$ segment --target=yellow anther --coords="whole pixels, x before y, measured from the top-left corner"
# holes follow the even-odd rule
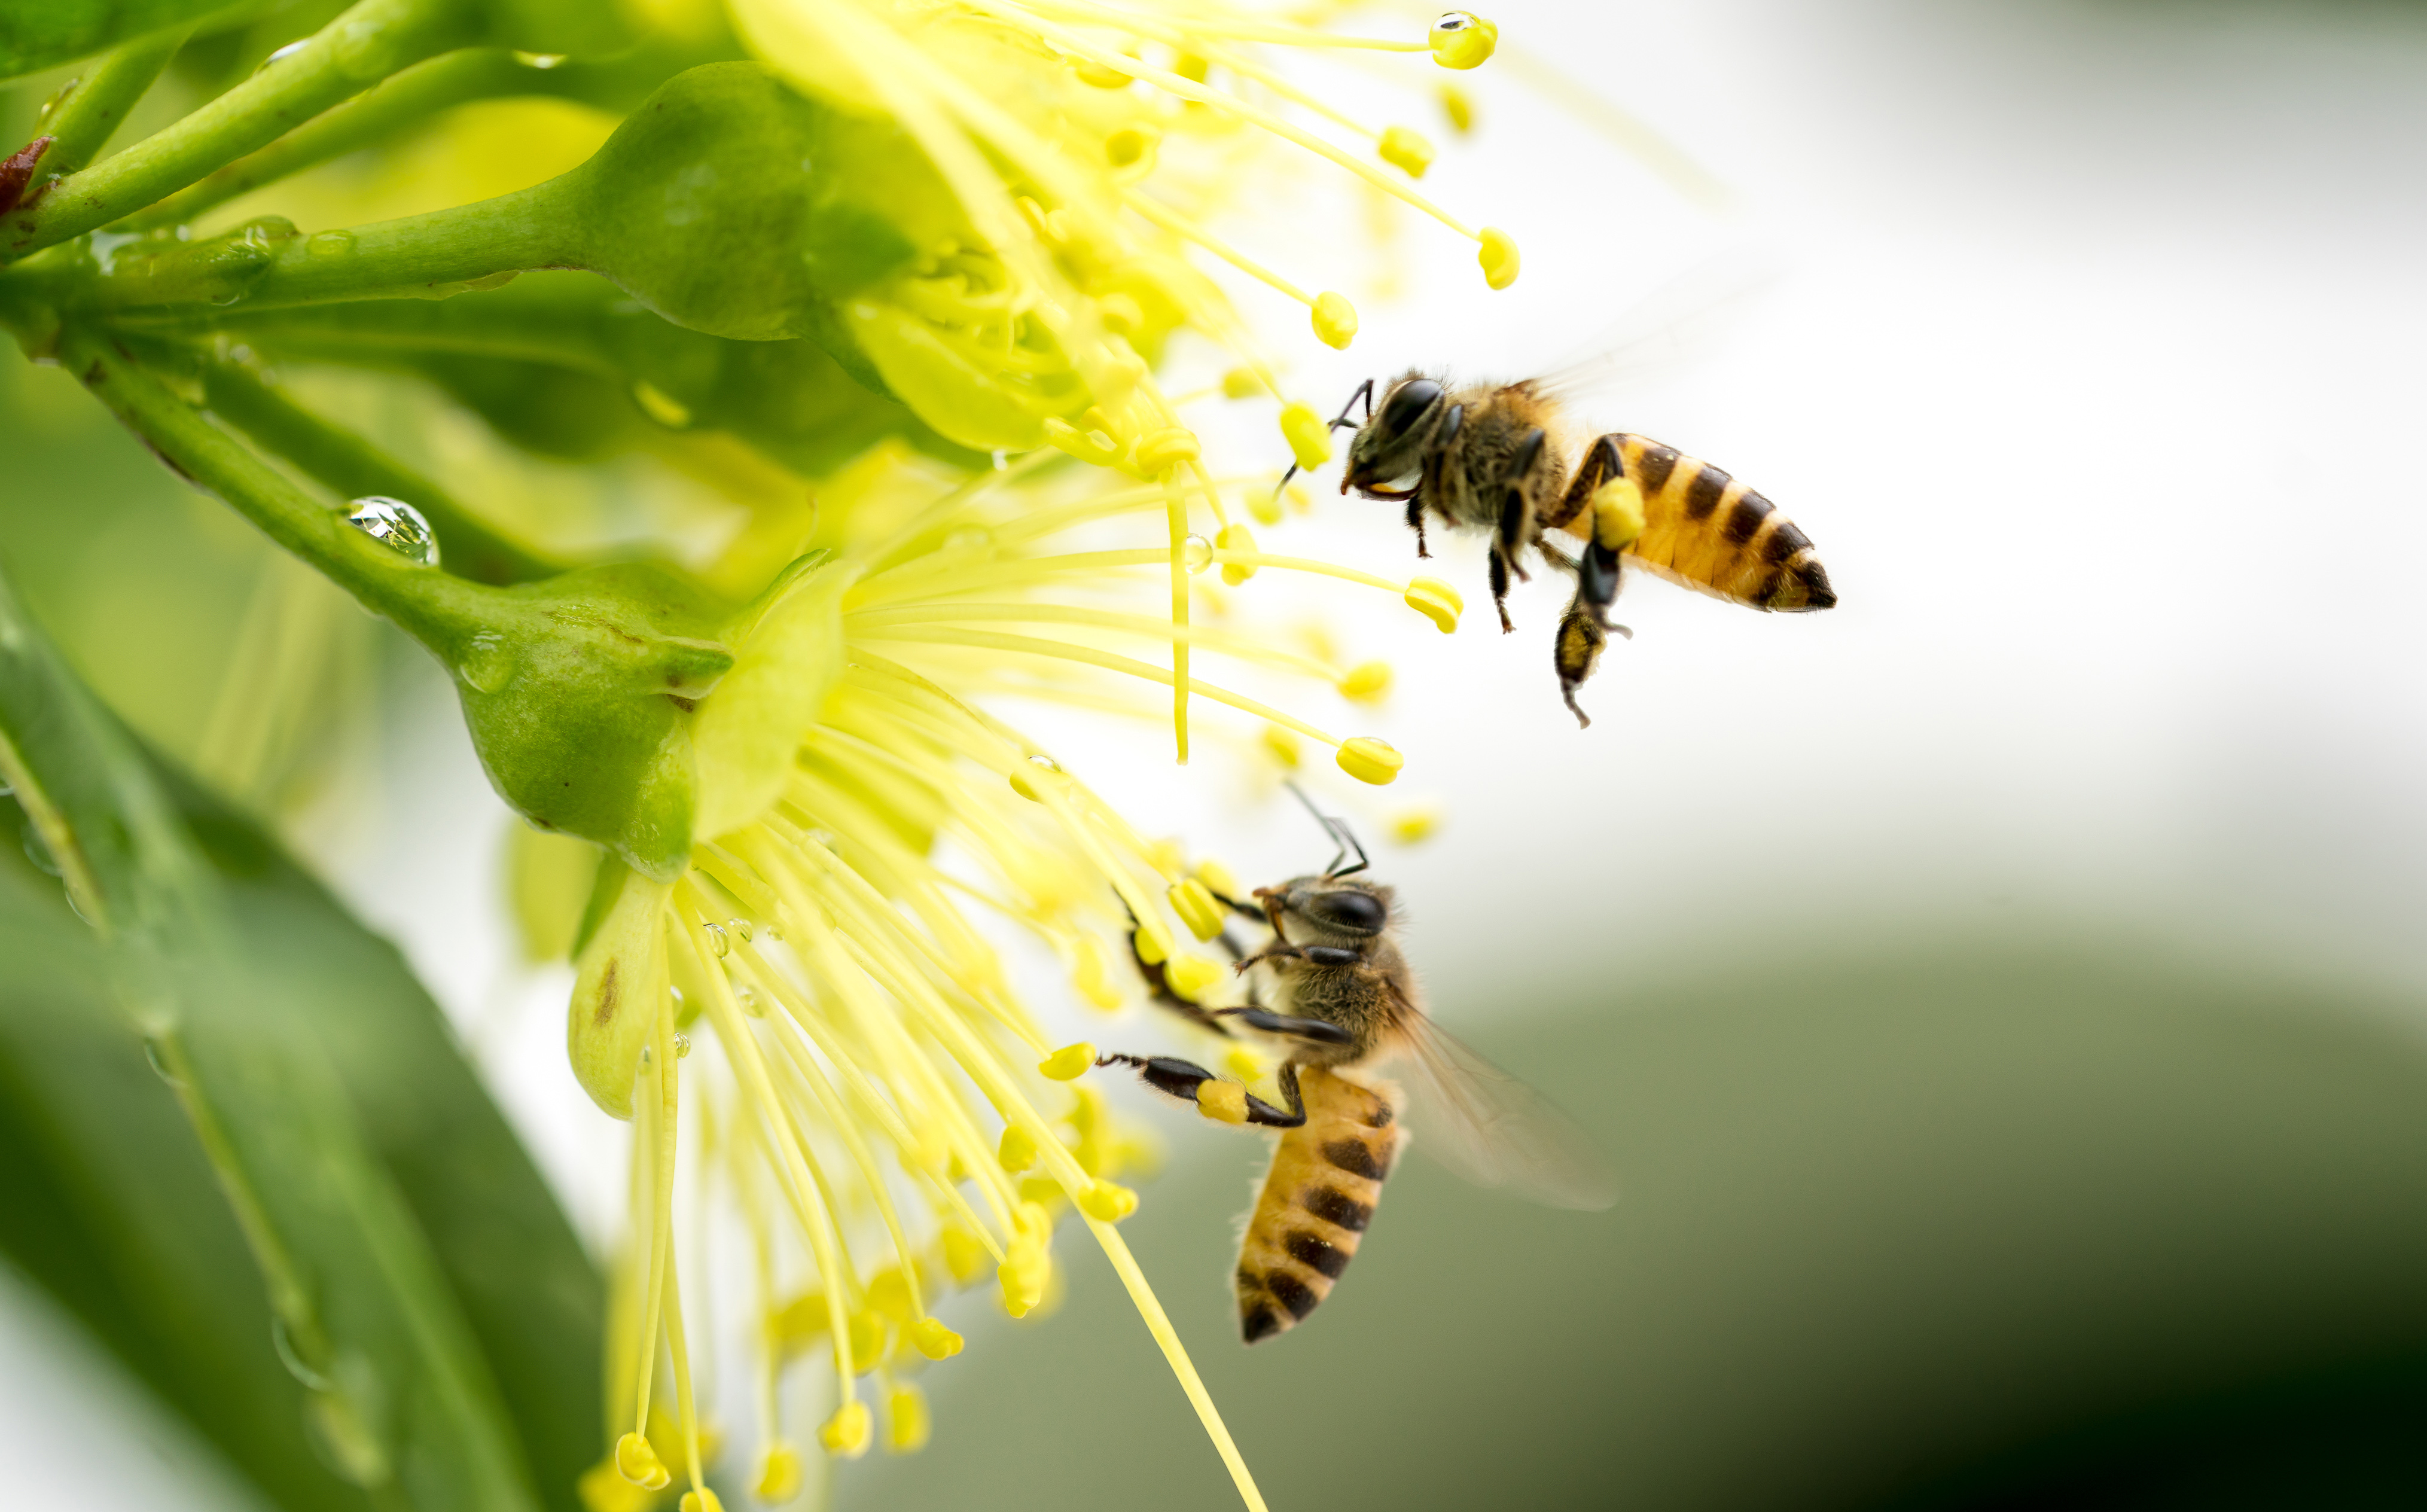
[[[1511,236],[1495,227],[1486,227],[1481,230],[1478,262],[1486,275],[1488,285],[1496,291],[1510,286],[1518,278],[1520,264],[1519,252]]]
[[[627,1432],[617,1442],[614,1458],[618,1472],[628,1482],[651,1490],[660,1489],[670,1484],[670,1473],[645,1437],[637,1432]]]
[[[658,1493],[630,1483],[620,1474],[611,1457],[593,1466],[582,1473],[577,1483],[577,1492],[585,1512],[648,1512],[659,1501]]]
[[[916,1452],[927,1443],[931,1429],[929,1414],[923,1394],[914,1386],[904,1383],[896,1386],[888,1394],[887,1448],[889,1453],[907,1454]]]
[[[1234,1081],[1208,1081],[1199,1084],[1196,1093],[1196,1101],[1201,1114],[1207,1118],[1230,1124],[1244,1124],[1247,1115],[1245,1087]]]
[[[1194,871],[1195,878],[1211,893],[1219,898],[1238,900],[1244,896],[1234,876],[1220,863],[1211,858],[1199,860]]]
[[[883,1317],[872,1309],[863,1309],[852,1314],[847,1321],[854,1368],[856,1373],[865,1374],[880,1363],[886,1354],[887,1329]]]
[[[1221,933],[1226,920],[1226,912],[1202,883],[1190,877],[1173,885],[1166,890],[1166,899],[1174,912],[1198,940],[1211,940]]]
[[[1101,1222],[1118,1222],[1134,1211],[1138,1204],[1137,1195],[1129,1188],[1106,1180],[1097,1180],[1078,1196],[1078,1206],[1090,1216]]]
[[[1132,935],[1135,951],[1140,961],[1148,966],[1160,965],[1170,958],[1173,947],[1168,932],[1157,921],[1148,921],[1136,929]]]
[[[1594,538],[1601,546],[1615,552],[1639,538],[1645,524],[1644,503],[1639,484],[1632,478],[1619,477],[1606,480],[1591,496]]]
[[[1087,1042],[1075,1042],[1059,1049],[1038,1063],[1037,1070],[1048,1079],[1062,1081],[1074,1081],[1094,1066],[1098,1054],[1097,1046]]]
[[[1185,954],[1168,963],[1165,967],[1165,983],[1174,993],[1184,1000],[1193,1001],[1231,974],[1228,968],[1201,955]]]
[[[1268,527],[1278,525],[1284,517],[1279,491],[1251,485],[1245,491],[1244,499],[1246,510],[1256,523]]]
[[[773,1505],[788,1502],[798,1494],[802,1480],[802,1467],[798,1450],[788,1442],[778,1441],[769,1445],[762,1455],[758,1475],[753,1488],[756,1498],[761,1503]]]
[[[1463,607],[1462,596],[1448,582],[1433,577],[1411,578],[1404,595],[1409,606],[1430,618],[1443,634],[1449,634],[1456,630]]]
[[[871,1438],[871,1412],[864,1403],[855,1400],[841,1406],[819,1430],[820,1441],[830,1454],[848,1458],[856,1458],[865,1453]]]
[[[1308,403],[1297,401],[1285,406],[1281,415],[1281,430],[1298,465],[1310,470],[1319,467],[1330,459],[1332,452],[1328,428],[1321,415]]]
[[[920,1320],[912,1325],[908,1335],[912,1344],[922,1356],[931,1360],[941,1360],[957,1355],[964,1347],[963,1338],[936,1318],[928,1317]]]
[[[690,408],[644,381],[633,383],[631,395],[636,404],[653,420],[669,429],[678,430],[687,429],[692,423],[692,416]]]
[[[1440,66],[1457,70],[1472,70],[1490,58],[1496,47],[1497,25],[1471,12],[1455,10],[1443,13],[1432,26],[1428,41],[1433,56]]]
[[[1010,1125],[1003,1129],[999,1142],[998,1162],[1005,1171],[1016,1174],[1033,1168],[1037,1158],[1039,1148],[1034,1136],[1017,1125]]]
[[[1073,984],[1084,999],[1098,1008],[1111,1010],[1120,1007],[1124,997],[1116,984],[1110,951],[1100,938],[1091,935],[1081,936],[1076,946],[1072,970]]]
[[[722,1504],[713,1489],[703,1488],[683,1493],[678,1502],[678,1512],[723,1512]]]
[[[1126,168],[1138,163],[1153,153],[1160,140],[1160,132],[1149,126],[1130,126],[1114,133],[1105,139],[1104,150],[1107,160],[1116,168]]]
[[[1135,299],[1125,293],[1115,291],[1101,297],[1098,302],[1099,317],[1107,331],[1126,336],[1135,333],[1145,326],[1146,320],[1143,309]]]
[[[1427,804],[1401,810],[1390,822],[1390,829],[1394,838],[1404,844],[1419,843],[1435,833],[1441,821],[1441,811],[1438,805]]]
[[[1262,381],[1252,367],[1242,366],[1232,368],[1224,374],[1221,382],[1221,391],[1226,398],[1233,400],[1250,398],[1264,391]]]
[[[1421,178],[1434,158],[1434,149],[1427,139],[1411,129],[1400,125],[1385,129],[1378,145],[1378,154],[1386,161],[1401,169],[1414,178]]]
[[[1376,660],[1362,663],[1349,671],[1339,683],[1339,690],[1344,698],[1362,703],[1377,703],[1387,694],[1393,681],[1393,673],[1388,663]]]
[[[1125,89],[1134,81],[1133,75],[1094,60],[1074,57],[1070,60],[1077,77],[1084,84],[1094,88],[1108,89]]]
[[[1262,740],[1265,747],[1284,768],[1294,770],[1299,765],[1301,757],[1299,738],[1292,731],[1278,724],[1267,724],[1263,730]]]
[[[1015,1244],[997,1272],[1004,1309],[1014,1318],[1023,1317],[1042,1300],[1051,1274],[1051,1258],[1040,1244]]]
[[[1196,434],[1184,428],[1173,427],[1148,433],[1139,441],[1134,460],[1139,470],[1149,477],[1158,476],[1167,469],[1197,459],[1201,455],[1201,447]]]
[[[1337,350],[1344,350],[1350,346],[1359,328],[1356,311],[1348,300],[1338,292],[1327,291],[1318,296],[1312,307],[1312,327],[1319,340]]]
[[[871,1278],[867,1290],[867,1300],[870,1307],[897,1325],[907,1325],[913,1319],[911,1292],[906,1278],[897,1265],[888,1268]]]
[[[1057,1179],[1044,1175],[1031,1175],[1022,1178],[1018,1184],[1018,1191],[1023,1201],[1057,1216],[1067,1196]]]
[[[982,1274],[989,1260],[989,1254],[982,1241],[966,1227],[954,1225],[942,1229],[940,1243],[946,1269],[957,1285],[968,1286]]]
[[[1246,524],[1234,522],[1217,531],[1216,545],[1219,550],[1251,556],[1257,553],[1257,544]],[[1258,569],[1253,563],[1223,562],[1222,567],[1223,581],[1231,586],[1239,586],[1254,577]]]
[[[1095,465],[1110,466],[1120,459],[1123,450],[1117,440],[1101,430],[1081,431],[1063,419],[1049,416],[1042,424],[1047,444],[1078,459]]]
[[[823,1333],[827,1326],[828,1315],[824,1294],[818,1290],[803,1293],[770,1311],[766,1323],[770,1342],[780,1350],[787,1352],[794,1351]]]
[[[1404,756],[1387,743],[1372,737],[1357,737],[1345,741],[1338,750],[1336,760],[1341,769],[1359,780],[1376,786],[1387,785],[1395,779],[1404,764]]]
[[[1455,131],[1462,135],[1473,130],[1475,121],[1475,112],[1471,99],[1463,89],[1453,84],[1445,82],[1439,87],[1439,97],[1445,115]]]

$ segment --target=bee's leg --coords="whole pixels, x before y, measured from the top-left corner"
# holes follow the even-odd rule
[[[1141,1081],[1173,1098],[1202,1107],[1198,1089],[1223,1079],[1192,1062],[1171,1057],[1143,1057],[1115,1052],[1098,1058],[1099,1067],[1117,1065],[1137,1067]],[[1293,1065],[1285,1065],[1277,1078],[1289,1107],[1279,1108],[1250,1093],[1245,1094],[1245,1123],[1262,1127],[1291,1129],[1303,1126],[1308,1121]]]
[[[1555,643],[1555,663],[1566,705],[1584,728],[1592,723],[1576,702],[1576,691],[1594,674],[1608,638],[1599,608],[1588,606],[1581,589],[1563,615]],[[1623,634],[1628,634],[1624,626],[1615,626]]]
[[[1489,583],[1504,634],[1513,632],[1514,627],[1507,610],[1505,601],[1509,588],[1507,560],[1495,543],[1489,557]]]
[[[1302,958],[1304,953],[1299,948],[1279,937],[1254,952],[1241,957],[1234,964],[1234,973],[1243,973],[1255,965],[1270,960]]]
[[[1147,984],[1150,999],[1164,1008],[1202,1028],[1227,1034],[1227,1029],[1201,1007],[1181,998],[1170,988],[1164,965],[1148,962],[1138,948],[1136,937],[1138,923],[1133,910],[1128,910],[1124,901],[1124,910],[1129,912],[1132,927],[1128,938],[1133,961]]]
[[[1416,533],[1419,559],[1430,557],[1426,543],[1425,522],[1425,507],[1421,488],[1408,495],[1406,518],[1409,526]]]
[[[1275,1014],[1256,1008],[1233,1008],[1218,1011],[1217,1016],[1233,1019],[1262,1032],[1286,1036],[1322,1045],[1342,1046],[1354,1044],[1354,1037],[1349,1031],[1327,1021]]]
[[[1559,528],[1574,519],[1588,507],[1593,494],[1609,479],[1624,476],[1623,458],[1615,434],[1604,434],[1592,443],[1556,509],[1556,517],[1548,514],[1538,523],[1545,528]]]

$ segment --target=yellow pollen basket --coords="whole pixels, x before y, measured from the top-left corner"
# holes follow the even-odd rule
[[[1640,537],[1645,526],[1645,508],[1639,484],[1631,478],[1618,477],[1606,480],[1592,494],[1591,506],[1594,540],[1606,550],[1618,551]]]
[[[1404,756],[1389,744],[1372,737],[1358,737],[1345,741],[1337,752],[1336,763],[1345,772],[1362,782],[1376,786],[1388,785],[1395,779],[1404,765]]]
[[[1236,1082],[1208,1080],[1197,1088],[1196,1100],[1200,1113],[1209,1119],[1233,1125],[1245,1124],[1247,1116],[1246,1095],[1245,1087]]]

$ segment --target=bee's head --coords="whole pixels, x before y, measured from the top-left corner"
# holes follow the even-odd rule
[[[1353,487],[1366,497],[1402,497],[1416,485],[1428,444],[1436,433],[1447,408],[1447,389],[1441,381],[1411,370],[1392,382],[1351,442],[1342,484],[1344,494]]]
[[[1391,922],[1394,894],[1392,887],[1360,877],[1319,875],[1295,878],[1279,888],[1284,911],[1320,935],[1365,941],[1382,934]]]

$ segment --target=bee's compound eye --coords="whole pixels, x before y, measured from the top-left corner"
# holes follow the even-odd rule
[[[1404,435],[1441,397],[1442,391],[1440,384],[1428,379],[1418,378],[1409,381],[1396,389],[1385,403],[1381,418],[1384,434],[1393,438]]]
[[[1309,902],[1306,912],[1322,922],[1349,930],[1366,933],[1380,933],[1387,921],[1387,909],[1380,900],[1364,891],[1344,887],[1338,890],[1318,893]]]

